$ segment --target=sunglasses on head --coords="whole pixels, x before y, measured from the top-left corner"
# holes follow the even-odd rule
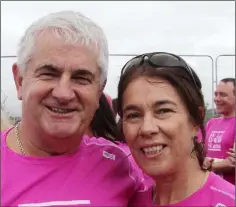
[[[156,52],[154,53],[146,53],[135,57],[128,61],[124,66],[121,71],[121,75],[131,68],[136,67],[141,65],[145,62],[149,63],[151,66],[158,67],[178,68],[181,68],[185,70],[191,77],[197,89],[201,89],[201,86],[198,84],[197,83],[194,77],[193,72],[192,70],[184,60],[180,57],[176,55],[170,53],[162,52]]]

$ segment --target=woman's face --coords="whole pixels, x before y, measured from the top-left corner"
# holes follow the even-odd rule
[[[154,178],[155,176],[165,175],[169,173],[174,173],[179,168],[181,169],[182,164],[187,162],[191,159],[191,154],[193,147],[193,143],[192,139],[197,133],[197,129],[190,120],[187,110],[179,95],[173,86],[167,81],[161,78],[138,77],[130,83],[124,92],[123,97],[122,109],[123,111],[123,132],[130,148],[133,156],[137,163],[142,169],[146,173]]]

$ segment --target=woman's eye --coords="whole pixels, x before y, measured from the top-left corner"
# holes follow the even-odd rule
[[[133,114],[129,114],[124,117],[128,120],[131,120],[139,117],[139,115],[134,113]]]
[[[172,110],[165,108],[157,110],[157,114],[161,114],[162,115],[166,114],[170,112],[172,112]]]

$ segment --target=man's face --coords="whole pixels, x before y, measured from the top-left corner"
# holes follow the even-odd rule
[[[26,71],[22,79],[19,73],[19,67],[13,64],[13,71],[18,97],[22,102],[23,118],[27,123],[27,127],[37,127],[45,134],[58,139],[63,139],[73,137],[80,137],[89,125],[98,107],[100,92],[100,71],[97,64],[97,56],[95,52],[82,45],[77,45],[65,44],[63,41],[49,33],[43,35],[37,38],[32,57],[27,65]]]
[[[235,107],[235,100],[234,87],[233,83],[229,82],[225,83],[224,82],[220,82],[217,86],[215,91],[215,95],[214,99],[216,106],[217,112],[226,116],[231,115],[234,113]]]

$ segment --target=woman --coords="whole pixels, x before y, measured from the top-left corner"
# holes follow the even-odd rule
[[[140,200],[136,200],[136,204],[132,203],[135,206],[234,206],[235,194],[234,186],[227,182],[204,167],[205,152],[202,143],[198,142],[196,137],[199,128],[203,135],[203,142],[205,137],[204,122],[205,111],[204,106],[204,100],[201,88],[201,83],[197,75],[186,63],[182,58],[173,54],[165,53],[148,53],[136,57],[132,59],[123,67],[118,87],[118,112],[122,120],[122,132],[134,158],[141,169],[155,180],[155,185],[150,188],[138,196]]]

